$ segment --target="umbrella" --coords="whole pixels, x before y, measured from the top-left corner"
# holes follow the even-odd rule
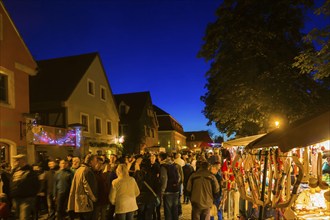
[[[281,129],[277,129],[259,138],[247,145],[245,149],[250,149],[261,148],[265,147],[278,146],[282,152],[287,152],[296,147],[303,147],[323,141],[330,139],[330,111],[311,118],[300,120],[292,124],[285,128]]]

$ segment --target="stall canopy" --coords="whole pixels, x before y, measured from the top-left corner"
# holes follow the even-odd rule
[[[252,142],[253,141],[267,134],[259,134],[257,135],[249,136],[235,139],[227,141],[222,143],[222,146],[226,148],[229,148],[237,146],[245,146]]]
[[[326,112],[314,117],[300,120],[294,123],[283,129],[277,129],[253,141],[247,145],[245,149],[251,149],[267,147],[276,146],[280,148],[282,152],[287,152],[294,148],[299,147],[304,147],[330,139],[330,111]]]

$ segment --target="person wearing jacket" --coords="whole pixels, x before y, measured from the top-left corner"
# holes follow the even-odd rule
[[[37,173],[33,171],[32,167],[28,163],[27,165],[26,156],[22,154],[20,154],[12,157],[14,161],[14,167],[12,173],[12,179],[10,185],[10,193],[14,203],[16,207],[16,213],[17,217],[21,220],[26,220],[31,219],[31,213],[35,213],[35,203],[37,194],[39,190],[40,186]]]
[[[79,167],[74,176],[71,187],[69,196],[68,205],[68,211],[73,211],[79,215],[80,219],[84,220],[84,219],[88,220],[92,219],[93,212],[94,208],[94,204],[97,200],[97,183],[95,175],[93,171],[97,163],[97,155],[89,154],[85,157],[84,163]]]
[[[128,169],[126,164],[119,164],[116,170],[116,173],[118,177],[117,179],[113,180],[112,185],[109,196],[109,199],[112,204],[115,205],[115,215],[116,220],[133,220],[134,215],[134,211],[138,210],[137,201],[136,203],[136,198],[140,193],[138,186],[134,178],[129,176]]]
[[[54,220],[55,218],[55,213],[54,188],[54,177],[58,167],[55,161],[54,160],[50,160],[48,163],[49,170],[45,172],[45,181],[47,197],[48,215],[48,219],[50,220]]]
[[[179,218],[179,209],[178,205],[179,199],[179,193],[180,187],[179,187],[183,180],[183,174],[182,169],[180,165],[174,163],[170,157],[168,157],[167,153],[163,152],[161,152],[158,156],[158,157],[160,164],[160,169],[161,191],[161,195],[163,199],[164,211],[165,220],[178,220]],[[173,189],[169,184],[169,182],[173,182],[174,177],[174,175],[168,175],[168,167],[171,167],[173,164],[176,168],[175,171],[178,178],[178,179],[174,180],[177,181],[176,185],[177,185],[176,189]],[[173,181],[170,181],[170,179],[173,180]]]
[[[97,197],[98,199],[96,203],[95,204],[93,214],[93,220],[105,220],[106,218],[107,210],[108,206],[110,203],[108,198],[110,190],[110,173],[106,171],[105,170],[105,165],[106,167],[105,161],[102,157],[98,157],[98,165],[97,163],[96,168],[94,171],[96,178],[98,186],[98,193]]]
[[[192,211],[191,218],[193,220],[210,220],[210,210],[213,204],[214,199],[218,197],[220,189],[218,182],[216,178],[208,169],[209,165],[207,161],[198,161],[198,165],[199,169],[195,173],[191,174],[187,184],[187,191],[191,196]]]
[[[54,193],[56,205],[57,219],[60,220],[64,219],[67,214],[66,212],[67,208],[69,194],[73,177],[73,174],[69,167],[69,162],[66,160],[61,160],[59,166],[60,166],[60,170],[55,173],[54,180],[55,181],[54,186]]]

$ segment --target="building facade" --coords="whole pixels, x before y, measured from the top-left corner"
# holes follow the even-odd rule
[[[106,76],[100,57],[97,53],[90,53],[81,55],[38,61],[40,70],[36,76],[30,78],[31,100],[31,113],[39,113],[40,119],[39,124],[61,128],[68,128],[73,125],[83,125],[82,138],[82,146],[77,146],[73,147],[54,144],[49,144],[36,145],[36,149],[37,154],[45,154],[62,157],[69,153],[85,155],[89,152],[103,154],[117,153],[116,147],[118,136],[118,130],[119,116],[110,85]]]
[[[36,75],[37,65],[10,17],[3,4],[0,0],[0,161],[11,162],[11,156],[20,153],[28,154],[26,131],[29,127],[30,122],[29,109],[29,76]],[[27,159],[31,162],[31,157]]]
[[[150,92],[138,92],[134,93],[116,94],[115,97],[117,104],[120,116],[119,135],[124,137],[123,147],[124,147],[126,153],[130,154],[143,152],[145,148],[155,146],[158,144],[158,123],[157,118],[155,112],[153,108]]]
[[[165,148],[167,152],[178,152],[186,148],[186,139],[182,125],[168,113],[166,112],[162,109],[155,105],[154,104],[154,109],[156,113],[158,122],[159,124],[158,132],[159,140],[158,145],[161,147]]]
[[[189,132],[185,132],[187,147],[191,150],[196,152],[200,152],[209,148],[212,146],[213,141],[210,136],[208,132],[209,131],[187,131]]]

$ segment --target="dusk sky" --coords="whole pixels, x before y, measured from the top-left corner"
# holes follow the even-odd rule
[[[94,52],[99,53],[114,94],[146,91],[150,91],[153,103],[172,115],[183,127],[185,131],[211,130],[215,133],[219,134],[214,126],[207,127],[207,120],[202,113],[205,104],[199,98],[207,92],[204,88],[206,81],[205,74],[210,66],[203,59],[197,58],[197,54],[203,43],[203,38],[207,24],[215,20],[215,12],[222,1],[218,0],[28,0],[3,0],[5,6],[30,51],[36,60],[40,60]],[[306,30],[325,22],[325,18],[320,17],[316,19],[309,19]],[[65,82],[58,87],[64,86]]]

